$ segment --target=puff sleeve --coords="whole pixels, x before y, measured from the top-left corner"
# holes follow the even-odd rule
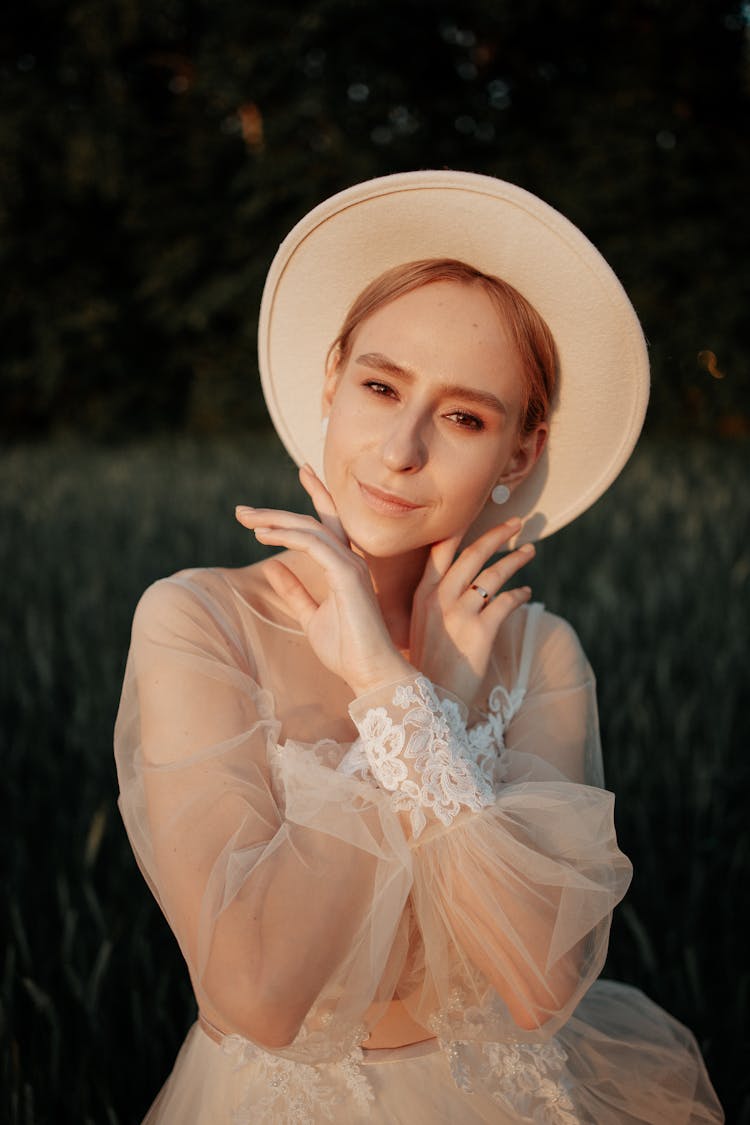
[[[147,590],[137,608],[115,735],[121,813],[139,866],[180,944],[202,1014],[218,1028],[296,1057],[337,1057],[364,1038],[363,1012],[390,998],[403,962],[405,942],[404,908],[411,884],[412,856],[385,792],[337,772],[292,745],[282,751],[272,698],[259,687],[237,624],[211,593],[209,578],[187,582],[178,577],[159,581]]]
[[[421,944],[399,986],[399,994],[415,1020],[446,1041],[469,1040],[545,1043],[567,1020],[600,971],[606,954],[611,912],[628,887],[632,868],[615,843],[612,794],[587,781],[601,781],[594,679],[572,628],[536,607],[527,614],[526,634],[519,646],[511,688],[497,687],[490,693],[488,714],[477,723],[451,694],[418,677],[356,700],[350,710],[361,736],[339,768],[370,778],[392,797],[414,855],[412,901]]]

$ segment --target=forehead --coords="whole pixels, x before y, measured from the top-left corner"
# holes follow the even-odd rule
[[[422,308],[427,314],[437,308],[459,312],[473,312],[479,317],[486,315],[503,320],[501,313],[482,284],[477,281],[449,279],[439,279],[425,282],[399,295],[387,297],[364,320],[369,320],[382,314],[387,310],[402,310],[407,307],[413,312]]]
[[[449,383],[476,383],[486,389],[496,389],[500,381],[506,395],[522,377],[521,359],[499,307],[481,286],[452,281],[431,282],[393,299],[376,310],[359,325],[352,339],[351,354],[353,359],[363,352],[378,352],[397,364],[411,368],[418,376],[431,377]]]

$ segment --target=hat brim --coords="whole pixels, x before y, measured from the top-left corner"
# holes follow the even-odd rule
[[[649,392],[649,369],[646,345],[637,316],[617,277],[592,243],[564,216],[522,188],[484,175],[451,171],[424,171],[387,176],[358,184],[322,202],[295,226],[277,251],[266,280],[259,318],[259,365],[265,400],[278,434],[297,465],[308,462],[322,475],[323,441],[320,424],[326,355],[353,301],[369,282],[393,265],[426,258],[456,258],[510,283],[534,306],[551,328],[559,357],[559,382],[546,448],[534,469],[501,509],[490,501],[471,529],[471,538],[513,514],[525,520],[518,542],[544,538],[577,517],[603,494],[627,462],[643,425]]]

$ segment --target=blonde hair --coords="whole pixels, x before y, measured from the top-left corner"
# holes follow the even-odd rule
[[[398,297],[425,285],[440,281],[454,281],[469,285],[479,285],[493,301],[517,348],[526,378],[523,392],[519,436],[526,437],[547,417],[557,381],[557,358],[553,337],[545,321],[529,302],[512,286],[500,278],[487,274],[457,259],[439,258],[409,262],[392,267],[371,281],[352,303],[340,331],[328,352],[329,363],[335,353],[338,362],[346,362],[354,333],[361,323],[382,306]]]

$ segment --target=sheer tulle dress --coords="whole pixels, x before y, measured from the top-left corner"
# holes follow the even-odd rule
[[[200,1012],[146,1121],[151,1125],[281,1125],[285,1122],[538,1123],[545,1125],[721,1122],[723,1117],[692,1034],[634,988],[597,979],[605,957],[611,912],[630,884],[631,865],[616,846],[612,795],[603,788],[593,676],[571,627],[536,604],[516,611],[502,628],[486,679],[471,709],[419,675],[355,700],[344,682],[324,669],[266,582],[261,564],[242,570],[187,570],[148,588],[137,608],[115,736],[121,811],[139,866],[181,946]]]

